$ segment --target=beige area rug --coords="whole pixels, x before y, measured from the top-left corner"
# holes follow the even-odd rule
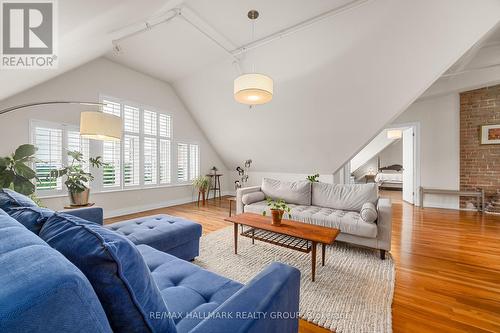
[[[321,267],[321,249],[318,245],[316,282],[311,282],[311,255],[257,241],[252,246],[251,239],[240,236],[238,244],[238,255],[234,255],[233,227],[228,227],[201,237],[200,255],[193,263],[211,271],[242,283],[246,283],[273,261],[283,262],[298,268],[301,272],[300,312],[301,318],[336,332],[371,332],[376,333],[391,332],[391,306],[394,292],[395,276],[394,262],[389,254],[385,260],[381,260],[377,251],[359,248],[342,243],[336,243],[332,246],[327,247],[325,267]]]

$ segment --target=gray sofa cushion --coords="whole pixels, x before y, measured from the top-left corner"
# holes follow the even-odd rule
[[[242,200],[243,204],[248,205],[257,202],[265,200],[266,198],[264,193],[260,191],[256,192],[254,192],[246,194],[245,193],[242,197]]]
[[[262,182],[261,190],[266,196],[271,198],[274,200],[278,199],[282,199],[286,202],[290,204],[305,205],[311,205],[311,183],[307,181],[286,182],[267,178],[264,178]]]
[[[338,184],[331,184],[319,182],[315,183],[312,183],[312,205],[322,207],[359,212],[364,204],[368,202],[376,204],[378,197],[378,188],[376,183],[344,185]]]
[[[345,211],[328,208],[314,206],[290,204],[292,219],[297,221],[339,229],[343,233],[368,238],[376,238],[378,233],[377,224],[365,222],[361,218],[360,213],[353,211]],[[245,212],[260,214],[264,211],[266,211],[270,217],[269,208],[265,200],[248,205],[245,206]]]
[[[373,223],[377,220],[378,214],[377,210],[374,204],[370,202],[366,202],[368,203],[363,204],[362,209],[361,207],[360,215],[364,222]]]

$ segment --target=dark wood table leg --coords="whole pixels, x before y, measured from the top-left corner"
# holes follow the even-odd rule
[[[255,229],[252,229],[252,244],[255,244],[254,233],[255,235]]]
[[[325,266],[325,254],[326,244],[323,243],[322,246],[322,266]]]
[[[233,216],[232,215],[232,200],[229,200],[229,217]]]
[[[316,262],[316,247],[317,243],[316,242],[312,242],[312,257],[311,255],[312,263],[312,282],[316,281],[315,280]]]
[[[234,223],[234,253],[237,254],[237,250],[238,236],[238,224],[236,223]]]

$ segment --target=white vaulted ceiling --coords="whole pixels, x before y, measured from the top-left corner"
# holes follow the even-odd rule
[[[62,24],[68,31],[61,39],[62,66],[57,73],[0,72],[1,99],[96,57],[104,55],[111,60],[171,83],[228,167],[232,168],[248,158],[254,159],[253,169],[263,171],[306,173],[314,172],[327,173],[333,172],[352,156],[387,124],[403,111],[500,21],[500,0],[307,0],[256,0],[250,1],[216,0],[80,1],[59,1],[61,7],[66,7]],[[233,100],[233,79],[242,72],[249,72],[253,68],[269,75],[275,80],[275,94],[272,103],[250,109]],[[235,50],[251,42],[251,26],[245,14],[251,9],[257,9],[261,14],[255,25],[255,39],[264,38],[329,11],[337,13],[293,33],[281,35],[272,41],[238,56],[240,70],[226,50]],[[178,8],[210,38],[179,17],[144,32],[119,41],[120,53],[112,52],[111,40],[125,36],[135,27],[142,28],[146,20],[154,22],[169,15],[171,8]],[[475,63],[467,60],[466,66],[458,64],[458,70]]]

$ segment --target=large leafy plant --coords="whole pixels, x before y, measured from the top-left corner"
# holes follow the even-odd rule
[[[38,148],[30,144],[25,144],[18,147],[12,155],[0,158],[0,186],[3,188],[10,188],[21,194],[28,195],[32,195],[35,191],[35,185],[34,183],[37,179],[35,171],[27,165],[36,159],[34,156]]]
[[[85,172],[84,166],[87,162],[85,161],[82,153],[78,151],[68,151],[68,156],[71,157],[71,161],[69,165],[63,168],[51,170],[49,178],[55,179],[66,176],[66,180],[64,183],[70,193],[80,193],[88,189],[87,185],[94,179],[93,175],[89,172]],[[108,164],[103,163],[100,156],[93,158],[89,158],[88,163],[95,169]]]

